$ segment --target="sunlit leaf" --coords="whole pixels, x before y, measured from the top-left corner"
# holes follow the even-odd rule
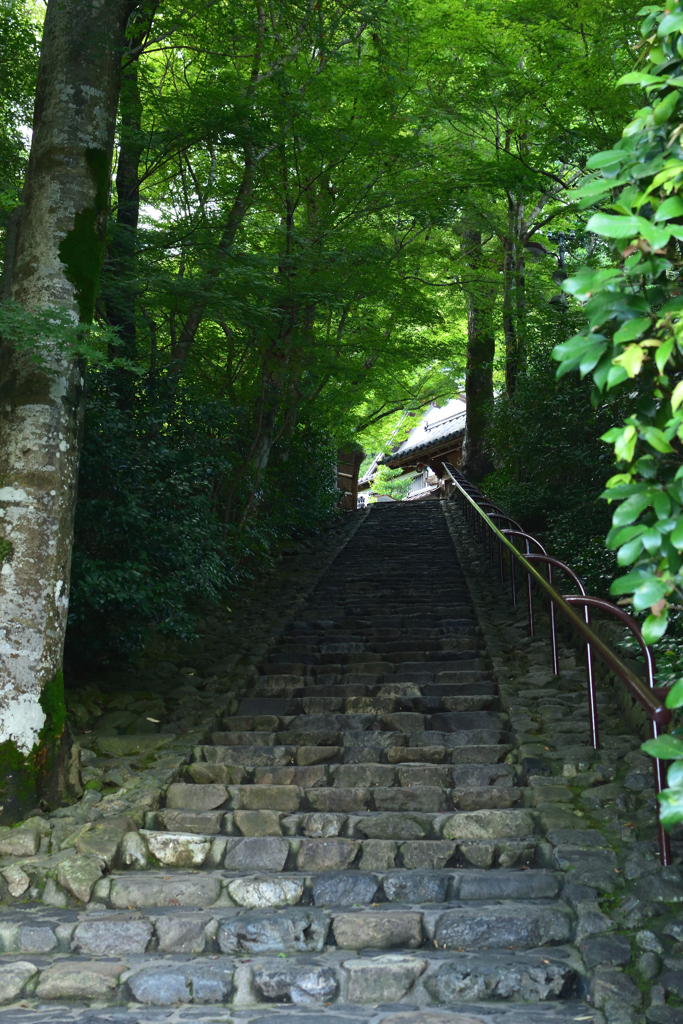
[[[675,683],[669,691],[666,698],[666,706],[669,708],[677,708],[683,706],[683,677]]]
[[[667,734],[645,741],[641,746],[642,750],[654,757],[666,760],[671,760],[683,758],[683,741]]]
[[[600,213],[596,213],[590,219],[586,227],[588,231],[610,238],[632,238],[641,234],[644,228],[648,228],[649,224],[643,217],[635,216],[617,216]]]
[[[665,634],[668,624],[668,616],[666,611],[657,616],[651,614],[647,616],[641,627],[643,638],[647,644],[652,644],[657,642]]]
[[[642,334],[649,331],[651,326],[651,322],[650,318],[635,318],[626,322],[614,335],[614,341],[618,343],[633,341]]]

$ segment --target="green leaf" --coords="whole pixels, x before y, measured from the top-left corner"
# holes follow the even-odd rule
[[[674,218],[683,216],[683,200],[678,196],[672,196],[661,202],[654,214],[653,221],[656,223]]]
[[[647,616],[641,627],[643,638],[647,644],[652,644],[658,641],[663,636],[666,631],[668,623],[668,616],[666,610],[658,616],[651,614]]]
[[[620,384],[629,378],[626,369],[621,366],[616,366],[612,365],[607,374],[607,379],[606,383],[608,390]],[[629,461],[632,456],[628,456],[627,461]]]
[[[636,587],[640,585],[647,574],[642,570],[637,569],[613,581],[610,587],[610,595],[617,596],[632,593]]]
[[[672,788],[683,787],[683,761],[674,761],[669,766],[667,772],[667,780],[668,786]]]
[[[641,234],[647,241],[653,250],[664,249],[667,245],[673,232],[673,228],[662,228],[646,222],[646,225],[642,227]]]
[[[683,789],[668,789],[659,794],[658,798],[659,802],[659,818],[663,827],[669,830],[683,820]]]
[[[676,681],[669,691],[666,698],[666,707],[673,709],[683,706],[683,678]]]
[[[632,461],[636,443],[638,439],[638,435],[634,426],[630,424],[622,428],[616,428],[603,435],[604,440],[610,440],[614,442],[615,457],[619,460],[623,460],[627,462]]]
[[[614,341],[618,343],[631,341],[637,338],[642,334],[649,331],[651,326],[651,321],[649,317],[647,318],[636,318],[625,322],[614,335]]]
[[[672,760],[683,758],[683,741],[670,735],[666,734],[646,741],[641,745],[641,750],[653,757],[666,760]]]
[[[648,553],[652,555],[660,549],[662,542],[662,534],[654,528],[649,528],[643,533],[642,538],[643,543]]]
[[[644,227],[649,227],[648,223],[644,218],[637,216],[616,216],[600,213],[596,213],[591,217],[586,226],[587,231],[610,238],[632,238],[640,235]]]
[[[656,125],[664,124],[674,113],[680,97],[678,91],[672,91],[654,107],[653,114],[653,118]]]
[[[594,199],[610,192],[612,185],[612,181],[602,178],[588,182],[579,188],[572,190],[569,194],[572,199]]]
[[[667,362],[671,355],[674,343],[674,338],[667,338],[657,349],[654,356],[655,362],[660,373],[663,373]]]
[[[608,480],[606,490],[599,496],[608,500],[612,500],[630,497],[631,495],[640,493],[649,492],[650,485],[644,481],[640,481],[636,483],[618,484],[611,486]],[[631,531],[632,535],[643,527],[629,527],[621,532]],[[607,439],[607,434],[604,434],[602,439]],[[618,435],[620,428],[615,428]]]
[[[671,33],[679,31],[683,26],[683,12],[677,12],[666,15],[659,24],[657,34],[660,39]]]
[[[661,453],[668,453],[673,451],[673,448],[665,438],[661,430],[652,426],[647,426],[642,429],[643,437],[647,443],[657,451]]]
[[[652,576],[640,586],[636,588],[633,594],[633,606],[636,611],[643,611],[656,603],[666,596],[669,588],[667,583],[655,576]]]
[[[661,76],[653,75],[642,72],[630,72],[620,77],[616,83],[618,86],[623,85],[636,85],[643,86],[659,84],[664,84],[667,80],[666,76]],[[587,166],[598,168],[604,165],[593,163],[589,159]],[[598,156],[608,155],[600,153]]]
[[[670,537],[670,541],[677,550],[683,550],[683,516],[679,518],[676,526]]]
[[[585,295],[601,290],[606,284],[615,283],[614,279],[623,276],[618,268],[607,268],[600,270],[595,270],[588,268],[584,268],[575,275],[564,280],[561,286],[562,290],[569,294],[578,296]]]
[[[671,510],[671,500],[668,494],[662,490],[655,490],[653,497],[653,505],[656,513],[659,520],[666,520]],[[657,523],[658,528],[662,525],[662,524]]]
[[[607,166],[618,164],[624,161],[626,154],[622,151],[611,150],[598,152],[589,158],[586,163],[586,167],[590,170],[597,170]],[[659,80],[659,76],[644,75],[645,77],[654,79],[652,84]],[[665,82],[666,78],[662,77],[660,82]],[[626,84],[640,84],[638,83],[623,83]],[[635,75],[641,75],[637,71]]]
[[[633,524],[641,513],[651,505],[652,501],[652,495],[650,489],[643,494],[636,494],[622,502],[617,508],[613,515],[613,526],[621,526]]]
[[[617,547],[641,535],[645,531],[646,527],[642,524],[609,530],[610,531],[607,538],[607,543],[608,547]],[[604,492],[603,497],[610,492]]]
[[[617,561],[620,566],[628,565],[633,563],[639,555],[643,546],[643,542],[641,537],[637,537],[622,545],[617,552]]]
[[[643,365],[645,357],[645,350],[635,343],[629,345],[616,357],[612,361],[614,366],[622,367],[630,379],[638,375]]]

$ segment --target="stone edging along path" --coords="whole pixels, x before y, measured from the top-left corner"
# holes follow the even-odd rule
[[[591,977],[589,1003],[604,1011],[609,1024],[683,1024],[683,886],[680,869],[682,844],[674,838],[674,867],[660,867],[656,834],[656,812],[651,759],[639,750],[642,738],[623,722],[618,694],[609,686],[598,687],[600,751],[591,747],[583,661],[574,648],[560,639],[560,678],[552,675],[549,620],[537,604],[537,637],[529,637],[525,592],[513,607],[508,584],[501,586],[497,568],[474,540],[454,504],[444,503],[444,510],[498,682],[502,709],[509,714],[509,738],[515,748],[507,760],[516,763],[525,777],[529,802],[536,810],[549,840],[544,846],[547,866],[567,872],[563,895],[577,913],[576,943]]]

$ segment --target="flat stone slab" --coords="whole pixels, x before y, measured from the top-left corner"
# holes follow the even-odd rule
[[[114,736],[98,736],[94,744],[96,749],[102,754],[109,757],[120,756],[130,756],[150,753],[166,746],[173,742],[176,738],[175,734],[165,733],[163,734],[149,734]]]
[[[487,906],[475,905],[444,911],[439,918],[434,935],[434,944],[441,949],[517,948],[526,949],[569,941],[571,937],[571,920],[567,908],[562,909],[557,905],[531,905],[523,903],[501,904]]]

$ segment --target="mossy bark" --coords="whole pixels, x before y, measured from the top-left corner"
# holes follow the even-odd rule
[[[55,683],[60,677],[68,603],[69,578],[83,405],[83,368],[78,359],[55,343],[38,363],[6,337],[0,347],[0,530],[12,549],[0,570],[0,749],[7,762],[1,797],[0,821],[14,817],[30,798],[59,802],[66,790],[71,745]],[[48,0],[37,83],[32,140],[9,297],[29,310],[62,307],[70,311],[74,321],[88,322],[92,317],[104,246],[110,172],[126,22],[135,6],[130,0]]]

